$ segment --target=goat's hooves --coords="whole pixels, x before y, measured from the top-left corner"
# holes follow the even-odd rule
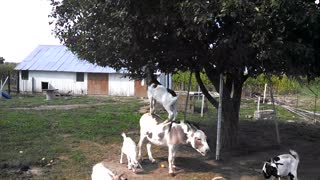
[[[154,164],[156,163],[156,160],[151,160],[151,163]]]
[[[174,173],[169,173],[170,176],[173,177],[177,174]]]

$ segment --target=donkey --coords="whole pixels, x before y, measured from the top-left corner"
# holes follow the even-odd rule
[[[177,116],[177,112],[176,103],[178,99],[178,97],[176,93],[172,90],[165,87],[157,80],[150,68],[145,68],[147,69],[146,76],[147,74],[146,81],[148,88],[147,92],[150,105],[150,113],[153,114],[155,113],[155,106],[156,102],[157,102],[163,105],[164,109],[168,112],[168,121],[175,120]]]
[[[145,140],[148,141],[146,145],[149,159],[152,163],[156,162],[151,153],[151,143],[156,145],[168,147],[168,156],[169,174],[174,176],[174,172],[173,169],[176,169],[175,162],[175,157],[177,150],[177,145],[185,144],[189,144],[202,155],[205,156],[210,149],[206,140],[206,136],[204,132],[198,129],[190,123],[182,122],[178,123],[174,122],[163,122],[160,117],[154,114],[146,113],[140,119],[140,139],[138,145],[138,159],[142,160],[141,157],[141,147]]]

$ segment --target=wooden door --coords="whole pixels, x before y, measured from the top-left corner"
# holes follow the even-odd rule
[[[134,95],[137,97],[147,97],[147,87],[144,81],[143,82],[140,80],[135,80],[134,85]]]
[[[88,95],[108,95],[108,74],[100,73],[88,73]]]

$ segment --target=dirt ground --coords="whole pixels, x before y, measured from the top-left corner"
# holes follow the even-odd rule
[[[220,161],[215,161],[215,127],[201,127],[207,134],[209,138],[211,150],[211,154],[204,158],[190,146],[181,146],[178,151],[176,161],[177,166],[181,168],[174,177],[169,176],[167,165],[167,148],[154,146],[152,148],[154,157],[158,163],[152,164],[147,157],[146,148],[143,149],[143,158],[142,165],[145,170],[142,174],[135,174],[131,171],[127,169],[125,164],[119,164],[119,148],[117,146],[106,153],[104,161],[108,164],[109,168],[115,170],[119,173],[123,172],[128,179],[148,180],[159,179],[163,180],[168,179],[189,179],[210,180],[216,177],[222,177],[216,179],[241,180],[257,180],[264,179],[261,173],[263,162],[274,156],[285,153],[290,149],[297,151],[300,156],[300,163],[298,169],[298,174],[299,180],[320,180],[320,125],[301,123],[279,123],[281,142],[281,146],[276,146],[276,141],[274,123],[266,121],[242,121],[240,124],[240,132],[239,137],[240,143],[238,147],[228,151],[222,149],[221,153],[222,157]],[[138,132],[131,132],[130,136],[137,142],[138,140]],[[165,165],[165,169],[160,167],[161,163]]]
[[[313,124],[301,122],[297,122],[279,123],[281,145],[277,147],[274,123],[266,120],[254,121],[241,121],[239,125],[239,145],[233,149],[228,151],[221,149],[221,160],[216,162],[215,157],[216,126],[204,124],[200,124],[200,128],[207,134],[209,144],[211,151],[205,158],[188,145],[179,147],[176,157],[176,165],[181,169],[175,172],[177,174],[172,178],[168,173],[167,162],[168,152],[166,147],[162,147],[152,146],[153,157],[158,161],[153,164],[147,158],[146,148],[143,146],[143,158],[142,165],[144,169],[143,173],[136,174],[127,169],[126,164],[119,164],[121,144],[113,144],[103,148],[108,149],[102,160],[107,164],[110,169],[119,173],[125,173],[125,177],[129,179],[146,180],[170,180],[174,179],[183,180],[211,180],[215,177],[215,180],[260,180],[264,179],[261,170],[263,163],[269,159],[279,154],[288,153],[289,149],[297,151],[300,156],[300,163],[298,169],[298,176],[299,180],[320,180],[320,124]],[[139,137],[139,130],[127,133],[137,144]],[[161,163],[165,165],[165,168],[160,167]]]

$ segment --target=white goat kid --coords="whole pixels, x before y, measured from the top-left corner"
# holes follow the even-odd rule
[[[145,140],[149,141],[146,144],[149,160],[155,162],[151,152],[151,143],[157,145],[164,146],[168,146],[168,156],[169,174],[174,175],[174,171],[172,170],[176,168],[174,161],[177,149],[177,145],[186,144],[191,144],[191,146],[201,154],[205,156],[210,149],[207,143],[205,133],[192,125],[188,123],[183,122],[179,123],[173,122],[163,122],[159,116],[153,114],[145,113],[140,119],[140,138],[138,146],[139,150],[138,157],[141,161],[141,147]]]
[[[138,161],[137,160],[136,156],[137,156],[136,144],[135,143],[130,137],[127,137],[125,133],[120,134],[123,136],[123,145],[121,151],[120,163],[122,164],[123,162],[123,155],[124,153],[127,157],[128,165],[128,169],[132,170],[133,172],[137,172],[137,168],[141,168],[142,171],[142,168]]]
[[[93,180],[124,180],[127,178],[123,177],[122,178],[123,174],[118,175],[114,173],[106,167],[105,163],[104,162],[100,162],[93,166],[91,178]]]
[[[262,170],[263,174],[266,179],[268,179],[272,176],[273,176],[280,179],[282,177],[288,177],[292,180],[298,180],[297,174],[297,170],[299,162],[299,157],[298,153],[293,150],[290,150],[290,154],[283,154],[275,157],[264,163]]]

